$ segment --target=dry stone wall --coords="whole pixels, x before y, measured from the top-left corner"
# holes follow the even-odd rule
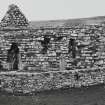
[[[30,94],[34,94],[34,92],[38,92],[46,90],[52,90],[63,88],[72,88],[70,87],[78,88],[84,86],[88,86],[100,84],[104,84],[105,82],[105,68],[98,68],[94,69],[83,70],[69,71],[53,71],[42,73],[38,73],[20,72],[14,71],[10,72],[1,72],[0,75],[0,87],[1,91],[4,91],[15,94],[17,93],[21,94],[20,93],[24,94],[28,93]]]
[[[76,27],[68,27],[48,28],[31,29],[19,30],[1,30],[0,33],[0,59],[6,61],[7,53],[7,51],[10,47],[12,42],[17,42],[19,46],[21,56],[22,64],[24,65],[24,69],[31,70],[41,70],[45,71],[60,70],[68,70],[81,69],[99,67],[103,67],[105,64],[105,38],[105,32],[104,26],[98,25],[97,26],[93,25],[88,26]]]

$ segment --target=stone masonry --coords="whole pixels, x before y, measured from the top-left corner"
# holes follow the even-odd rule
[[[76,25],[52,27],[42,27],[38,28],[30,27],[28,20],[26,19],[24,15],[19,9],[16,5],[10,5],[8,12],[6,14],[2,20],[0,26],[0,60],[3,65],[4,69],[7,65],[5,67],[4,62],[7,64],[7,52],[13,42],[17,43],[19,48],[21,62],[19,63],[23,66],[21,66],[18,71],[12,71],[0,72],[0,89],[3,90],[14,93],[14,92],[31,93],[38,91],[55,89],[69,87],[77,87],[94,85],[102,83],[105,83],[105,24],[93,25],[84,25],[80,24]]]
[[[43,91],[48,90],[53,90],[63,88],[63,89],[74,88],[79,88],[83,86],[87,86],[86,87],[94,85],[104,84],[105,82],[105,68],[97,68],[93,69],[84,69],[72,71],[54,71],[38,73],[22,72],[13,71],[5,72],[1,72],[0,75],[0,90],[5,91],[9,93],[16,94],[34,94],[34,93]]]
[[[0,33],[0,58],[1,59],[5,61],[6,61],[7,55],[7,51],[10,47],[12,42],[16,42],[18,43],[21,55],[21,59],[23,64],[27,66],[26,68],[43,70],[59,70],[63,63],[63,69],[66,70],[81,69],[86,68],[103,67],[105,64],[105,59],[104,61],[105,55],[105,47],[104,49],[105,43],[105,38],[104,27],[102,26],[82,26],[84,27],[74,28],[60,28],[50,28],[36,29],[16,30],[8,30],[10,31],[5,30],[1,30]],[[46,42],[45,39],[49,39],[48,43],[43,43]],[[72,42],[72,38],[73,40],[75,42]],[[47,38],[44,37],[46,36]],[[65,61],[65,65],[64,63]]]
[[[0,60],[6,62],[7,56],[7,51],[10,47],[12,42],[14,42],[18,43],[19,48],[21,57],[21,62],[23,66],[23,70],[46,71],[72,70],[79,69],[84,69],[100,67],[104,67],[105,63],[105,41],[105,27],[103,24],[97,25],[84,25],[68,26],[48,27],[43,27],[35,29],[33,27],[29,27],[27,19],[22,14],[18,7],[14,5],[12,5],[8,11],[6,16],[5,17],[1,22],[0,35]],[[17,15],[12,11],[18,11]],[[11,15],[12,19],[8,17],[10,17]],[[9,24],[6,23],[10,22],[9,23]],[[2,24],[7,24],[5,25]]]

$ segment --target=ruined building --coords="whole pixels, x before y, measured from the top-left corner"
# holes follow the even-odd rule
[[[37,70],[41,71],[58,70],[66,70],[85,69],[103,67],[105,64],[105,27],[102,25],[80,25],[72,26],[44,27],[37,28],[31,27],[28,21],[25,17],[24,15],[16,5],[10,5],[8,10],[6,14],[2,20],[1,19],[0,28],[0,60],[6,62],[7,62],[8,56],[8,52],[11,48],[12,45],[13,47],[13,43],[16,43],[18,47],[19,51],[17,54],[20,54],[20,59],[18,63],[21,61],[22,66],[22,70]]]

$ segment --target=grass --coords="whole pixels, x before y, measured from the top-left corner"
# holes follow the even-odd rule
[[[80,88],[63,89],[48,91],[46,91],[34,94],[35,95],[22,95],[24,96],[20,95],[21,96],[17,95],[12,95],[4,93],[0,93],[0,105],[105,105],[105,90],[104,85],[99,85],[95,86],[92,86],[88,88],[84,87]]]

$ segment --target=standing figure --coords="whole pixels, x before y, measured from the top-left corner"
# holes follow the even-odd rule
[[[9,70],[18,70],[19,60],[19,49],[17,43],[12,43],[11,48],[8,50],[7,61],[9,65]]]

